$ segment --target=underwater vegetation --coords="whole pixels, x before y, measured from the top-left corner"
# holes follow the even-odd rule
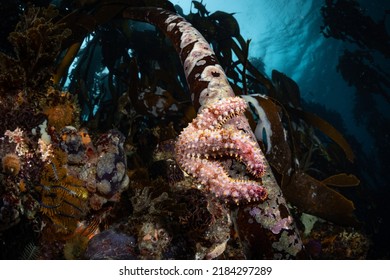
[[[390,102],[390,79],[389,66],[390,34],[388,26],[389,12],[388,8],[384,8],[383,16],[374,19],[370,17],[369,12],[359,1],[344,0],[327,1],[321,9],[323,24],[321,31],[325,37],[339,40],[350,43],[339,56],[337,70],[345,81],[355,90],[353,102],[353,114],[357,123],[366,128],[373,140],[372,148],[366,157],[358,159],[357,166],[362,169],[361,178],[365,177],[366,185],[371,187],[365,195],[373,200],[371,208],[380,213],[385,213],[389,211],[386,200],[382,198],[390,196],[388,186],[389,146],[390,145],[388,129],[390,119],[387,113]],[[373,251],[379,252],[387,258],[389,250],[380,240],[388,233],[388,219],[386,214],[377,215],[369,211],[365,215],[374,215],[372,230],[379,233],[374,242]]]
[[[234,15],[221,11],[209,12],[203,2],[193,1],[193,10],[188,15],[167,0],[122,1],[57,1],[55,6],[41,0],[17,7],[22,18],[9,35],[9,46],[0,55],[0,156],[1,160],[0,187],[0,233],[2,258],[75,259],[281,259],[289,258],[338,259],[362,259],[367,257],[371,242],[354,210],[359,180],[354,163],[356,156],[348,141],[331,123],[304,109],[298,86],[291,78],[275,69],[269,78],[258,69],[261,59],[249,58],[250,41],[243,38]]]

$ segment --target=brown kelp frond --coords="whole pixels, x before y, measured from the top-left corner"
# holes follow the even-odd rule
[[[326,186],[325,184],[302,172],[295,172],[291,179],[291,183],[283,188],[283,192],[291,203],[295,205],[300,209],[305,212],[342,225],[350,225],[355,226],[359,223],[354,214],[355,207],[353,202],[338,192]]]
[[[319,117],[291,106],[294,102],[299,106],[297,87],[284,83],[288,80],[284,77],[279,80],[279,89],[283,88],[286,92],[283,94],[276,90],[276,97],[281,99],[270,98],[264,95],[256,94],[242,96],[249,104],[257,124],[255,131],[257,139],[262,143],[267,159],[277,175],[285,197],[302,211],[342,224],[356,225],[357,221],[353,215],[354,205],[351,201],[335,190],[328,187],[355,186],[359,184],[360,180],[353,175],[342,173],[331,176],[318,169],[318,159],[321,158],[325,164],[333,161],[327,150],[327,144],[322,142],[313,128],[317,128],[341,147],[350,161],[353,157],[352,150],[340,132],[324,120]],[[329,177],[321,182],[310,174],[314,170],[319,175]],[[297,94],[285,94],[293,91]],[[332,204],[338,207],[327,207]],[[289,98],[296,99],[293,103]]]
[[[318,129],[335,142],[341,147],[349,161],[353,162],[355,157],[353,151],[344,137],[340,132],[329,123],[323,119],[316,115],[311,113],[300,110],[295,109],[294,112],[305,120],[309,124],[313,126]]]
[[[329,186],[342,187],[351,187],[358,186],[360,183],[360,181],[355,175],[351,174],[341,173],[329,177],[323,180],[322,179],[322,183]]]

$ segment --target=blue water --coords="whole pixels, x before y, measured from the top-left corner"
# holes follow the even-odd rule
[[[300,1],[278,0],[267,1],[263,0],[216,0],[208,1],[204,0],[207,10],[213,12],[219,10],[234,13],[239,23],[242,36],[246,39],[251,39],[250,50],[250,56],[261,58],[265,65],[265,72],[269,77],[273,68],[284,73],[296,81],[300,88],[301,96],[305,101],[319,103],[340,114],[344,122],[344,127],[348,130],[342,132],[354,136],[363,147],[366,154],[371,154],[377,152],[374,147],[373,136],[369,134],[364,123],[357,123],[354,117],[353,112],[355,93],[355,88],[348,85],[336,69],[339,57],[346,48],[354,49],[353,44],[330,38],[325,38],[320,32],[320,26],[324,23],[320,10],[324,4],[325,0]],[[384,11],[390,9],[390,1],[386,0],[369,1],[359,1],[360,6],[364,9],[364,13],[376,20],[383,19]],[[189,13],[190,9],[195,12],[190,0],[177,0],[171,2],[181,6],[185,14]],[[389,104],[383,102],[382,98],[376,98],[378,109],[389,118]],[[390,20],[387,20],[388,30],[390,30]],[[386,67],[390,67],[389,60]]]

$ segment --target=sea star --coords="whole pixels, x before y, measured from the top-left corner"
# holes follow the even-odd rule
[[[202,112],[184,129],[178,138],[175,146],[176,158],[179,164],[185,171],[199,180],[211,193],[225,201],[233,201],[238,204],[242,201],[265,200],[267,196],[265,188],[255,181],[234,179],[229,176],[221,164],[215,158],[228,156],[236,158],[245,164],[249,172],[256,177],[261,177],[264,173],[264,160],[262,155],[259,151],[258,145],[253,141],[251,137],[235,127],[224,127],[224,124],[229,120],[245,112],[247,105],[245,101],[238,97],[229,97],[213,103],[210,106],[203,108]]]

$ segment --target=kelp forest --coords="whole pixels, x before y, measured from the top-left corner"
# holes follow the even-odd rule
[[[208,10],[205,1],[192,1],[190,12],[165,0],[7,1],[0,3],[1,22],[0,69],[0,253],[2,259],[364,259],[389,257],[381,239],[386,234],[383,223],[378,222],[385,206],[373,203],[382,193],[374,191],[376,179],[372,179],[359,143],[340,127],[337,116],[319,104],[307,103],[301,98],[299,84],[276,68],[270,77],[265,74],[261,57],[250,57],[251,39],[241,36],[239,23],[230,12]],[[330,1],[324,1],[323,16],[332,14]],[[322,32],[335,37],[332,27],[325,24]],[[351,54],[346,51],[340,62],[340,71]],[[379,160],[385,164],[389,157],[387,149]],[[388,92],[382,89],[381,94],[389,100]],[[371,111],[370,120],[374,121],[375,112]]]

